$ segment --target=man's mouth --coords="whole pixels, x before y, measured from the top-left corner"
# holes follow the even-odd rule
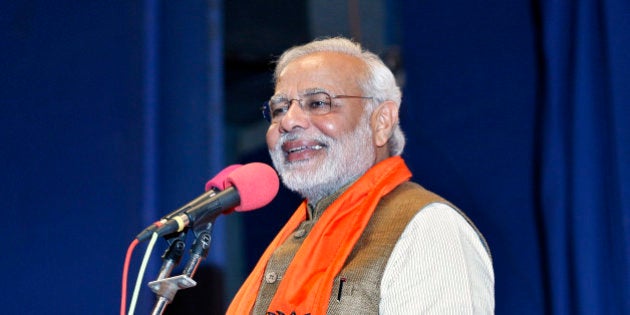
[[[319,145],[306,146],[294,147],[287,150],[285,151],[289,154],[295,153],[307,150],[320,150],[324,148],[323,146],[318,144]]]
[[[326,148],[326,145],[319,142],[317,142],[310,140],[312,141],[288,141],[282,145],[282,149],[284,152],[287,161],[291,162],[307,160],[316,156],[321,150]]]

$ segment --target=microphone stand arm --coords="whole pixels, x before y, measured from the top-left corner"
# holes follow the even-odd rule
[[[213,226],[214,220],[212,222],[208,222],[202,225],[200,228],[196,227],[193,230],[196,237],[195,241],[194,241],[190,251],[190,258],[183,271],[182,274],[192,278],[196,272],[200,264],[203,260],[207,258],[209,251],[211,240],[211,231]]]
[[[158,275],[157,280],[160,280],[169,277],[172,271],[180,262],[184,252],[185,246],[186,230],[181,232],[172,234],[165,237],[169,245],[169,246],[162,256],[162,260],[163,262]]]
[[[178,290],[193,287],[197,284],[192,278],[201,262],[207,257],[209,251],[211,240],[211,231],[217,215],[207,219],[201,224],[196,224],[193,231],[196,237],[190,251],[191,256],[184,268],[182,274],[174,277],[166,278],[161,278],[164,268],[160,271],[160,275],[157,280],[149,283],[151,290],[159,297],[151,314],[154,315],[162,315],[167,305],[173,301],[174,297]]]

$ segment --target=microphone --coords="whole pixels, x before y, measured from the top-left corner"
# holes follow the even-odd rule
[[[162,217],[159,221],[157,221],[139,233],[136,237],[140,242],[150,237],[153,232],[169,220],[177,215],[202,203],[206,200],[214,196],[221,190],[225,189],[226,180],[231,173],[243,165],[238,164],[234,164],[225,168],[216,175],[205,184],[205,193],[199,196],[183,206]]]
[[[247,164],[237,169],[228,175],[225,181],[225,189],[215,195],[171,218],[163,225],[156,229],[154,232],[161,236],[181,231],[185,228],[194,224],[199,220],[208,216],[217,216],[222,213],[229,213],[232,208],[237,211],[242,212],[258,209],[268,204],[276,195],[279,189],[279,178],[275,171],[267,164],[255,162]]]

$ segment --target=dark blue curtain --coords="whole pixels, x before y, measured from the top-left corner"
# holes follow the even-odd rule
[[[630,314],[630,18],[630,2],[625,0],[599,1],[592,0],[528,1],[523,0],[492,3],[448,0],[444,1],[403,1],[403,55],[406,73],[401,123],[409,139],[405,155],[418,182],[448,198],[467,212],[485,234],[492,248],[496,279],[496,314]]]
[[[204,183],[223,166],[222,57],[221,1],[194,0],[183,3],[157,0],[135,1],[28,1],[0,1],[0,210],[3,215],[0,231],[4,246],[0,262],[4,283],[0,300],[2,314],[115,314],[119,308],[122,265],[127,247],[135,235],[148,224],[203,192]],[[223,308],[222,275],[210,269],[210,278],[201,281],[214,287],[204,289],[203,307]],[[212,257],[200,269],[225,264],[226,240],[221,233],[214,233]],[[144,286],[136,313],[147,314],[153,305],[153,294]],[[133,257],[129,283],[132,289],[144,248],[139,245]],[[163,248],[158,248],[150,262],[156,270]],[[157,276],[154,269],[143,278],[148,281]]]
[[[541,185],[540,201],[544,228],[545,261],[550,314],[630,314],[630,95],[628,91],[630,86],[630,3],[624,0],[612,1],[583,0],[579,1],[541,1],[542,48],[544,65],[542,110]]]

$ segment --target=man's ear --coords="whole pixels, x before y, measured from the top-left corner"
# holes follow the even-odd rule
[[[385,101],[378,105],[372,114],[370,124],[373,134],[373,139],[375,146],[380,147],[386,145],[393,132],[394,127],[398,124],[398,107],[394,101]]]

